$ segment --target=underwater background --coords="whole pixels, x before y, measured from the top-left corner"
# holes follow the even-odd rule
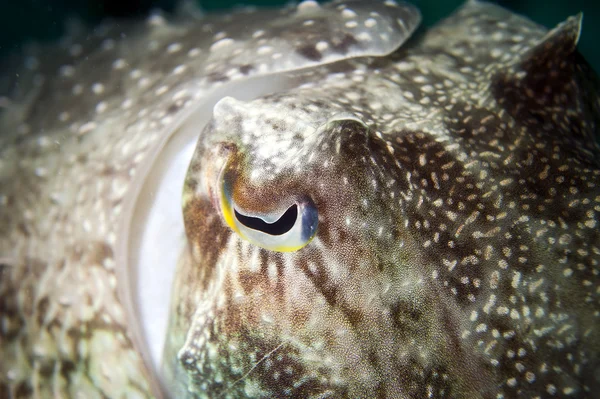
[[[159,8],[169,12],[173,10],[178,2],[174,0],[33,0],[5,1],[0,6],[0,57],[17,49],[28,41],[51,41],[59,37],[65,31],[65,21],[74,18],[92,26],[105,18],[142,17],[154,9]],[[592,65],[596,71],[600,71],[600,52],[596,51],[597,41],[600,36],[600,1],[580,0],[504,0],[497,3],[518,13],[526,15],[535,21],[551,28],[571,15],[583,11],[584,17],[582,36],[579,45],[579,50]],[[462,4],[465,0],[412,0],[423,12],[424,26],[430,26]],[[290,0],[195,0],[207,11],[223,10],[239,5],[278,6],[287,3]]]

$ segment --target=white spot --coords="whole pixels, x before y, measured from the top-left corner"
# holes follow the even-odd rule
[[[174,68],[172,73],[175,75],[177,75],[181,74],[186,71],[187,68],[186,65],[185,65],[181,64],[183,65],[178,65],[178,66]]]
[[[504,38],[504,33],[500,31],[498,31],[493,34],[492,35],[492,39],[496,41],[502,41]]]
[[[490,52],[490,56],[493,58],[498,58],[503,55],[503,50],[498,48],[493,48]]]
[[[155,90],[155,94],[158,96],[162,95],[163,94],[168,91],[168,86],[164,85],[161,86]]]
[[[138,69],[133,69],[129,74],[130,78],[134,79],[138,79],[142,76],[142,72]]]
[[[520,272],[514,272],[512,282],[511,284],[513,288],[518,288],[519,284],[520,284],[521,274]]]
[[[113,69],[118,70],[122,69],[127,65],[126,63],[123,59],[119,58],[120,59],[117,59],[113,62],[112,67]]]
[[[182,47],[182,46],[180,43],[176,42],[171,44],[167,47],[167,52],[170,54],[172,54],[180,51]]]
[[[342,13],[341,13],[344,18],[353,18],[357,16],[357,15],[353,10],[346,8],[343,11],[342,9]]]
[[[131,107],[133,104],[133,100],[130,98],[126,98],[128,99],[125,99],[121,105],[121,106],[123,109],[127,109]]]
[[[224,38],[212,44],[210,48],[210,51],[216,51],[225,47],[232,45],[234,42],[234,40],[230,38]]]
[[[96,128],[96,124],[93,122],[88,122],[79,127],[78,134],[85,134],[91,131]]]
[[[268,314],[264,313],[261,316],[263,323],[268,324],[272,324],[274,320],[272,316]]]
[[[92,226],[90,221],[88,219],[84,219],[82,223],[83,230],[87,232],[90,232],[92,230]]]
[[[178,90],[172,97],[173,100],[178,100],[184,97],[188,94],[188,91],[185,89],[180,89],[182,90]]]
[[[166,20],[165,19],[162,15],[158,14],[152,14],[146,21],[148,25],[156,27],[165,25],[166,24]]]
[[[372,18],[370,18],[364,21],[364,23],[365,27],[370,28],[371,28],[377,25],[377,21],[374,19]]]
[[[142,77],[138,82],[138,86],[142,88],[148,86],[150,83],[150,79],[147,77]]]
[[[7,371],[7,376],[9,380],[15,380],[17,379],[19,374],[18,373],[16,370],[12,369],[11,369]]]
[[[361,32],[361,33],[357,35],[357,39],[361,41],[371,41],[372,39],[371,35],[367,32]]]
[[[520,319],[520,315],[516,309],[512,309],[510,313],[510,317],[515,320]]]
[[[199,52],[201,52],[199,48],[193,48],[188,51],[188,56],[191,58],[195,57],[201,53]]]
[[[48,172],[46,168],[42,167],[36,167],[34,171],[35,175],[39,177],[43,177],[47,176]]]
[[[505,306],[501,306],[497,307],[497,314],[502,315],[508,315],[509,313],[509,309]]]
[[[105,101],[101,101],[96,105],[95,110],[99,114],[104,112],[107,108],[107,104]]]
[[[303,0],[297,7],[297,11],[301,13],[313,10],[319,9],[320,7],[317,1],[311,0]]]
[[[97,95],[99,95],[103,93],[104,91],[104,85],[100,83],[94,83],[92,86],[92,92]]]
[[[269,46],[260,46],[257,50],[257,54],[262,55],[268,54],[269,53],[273,51],[273,47]]]
[[[323,41],[319,41],[316,45],[315,48],[320,52],[322,52],[328,49],[329,45],[327,42]]]
[[[360,95],[358,93],[350,91],[350,92],[345,93],[345,96],[349,99],[353,101],[357,101],[360,99]]]
[[[225,31],[220,31],[214,35],[214,40],[216,41],[220,40],[224,38],[226,38],[227,35]]]
[[[526,372],[525,375],[526,380],[530,383],[533,383],[535,380],[535,374],[529,371],[530,372]]]

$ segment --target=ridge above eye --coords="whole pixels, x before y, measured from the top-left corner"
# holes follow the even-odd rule
[[[298,208],[296,204],[291,205],[279,219],[272,223],[265,222],[262,218],[244,215],[238,212],[238,210],[234,208],[234,213],[237,220],[246,227],[251,229],[260,231],[267,234],[277,236],[287,233],[292,229],[296,221],[298,214]]]

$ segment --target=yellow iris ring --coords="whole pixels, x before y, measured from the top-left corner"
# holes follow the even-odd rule
[[[273,248],[272,249],[272,250],[280,252],[294,252],[302,248],[308,244],[312,239],[312,237],[310,241],[309,239],[307,242],[297,246],[277,246]]]
[[[223,213],[223,216],[228,226],[234,230],[237,233],[243,236],[240,232],[235,222],[235,218],[232,206],[224,193],[224,188],[221,191],[221,209]]]

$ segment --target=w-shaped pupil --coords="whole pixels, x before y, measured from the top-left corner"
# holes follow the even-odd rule
[[[286,210],[286,211],[279,219],[272,223],[266,223],[262,218],[246,216],[239,213],[234,209],[235,216],[240,223],[249,228],[263,232],[272,235],[282,235],[289,231],[294,225],[298,214],[297,205],[295,204]]]

